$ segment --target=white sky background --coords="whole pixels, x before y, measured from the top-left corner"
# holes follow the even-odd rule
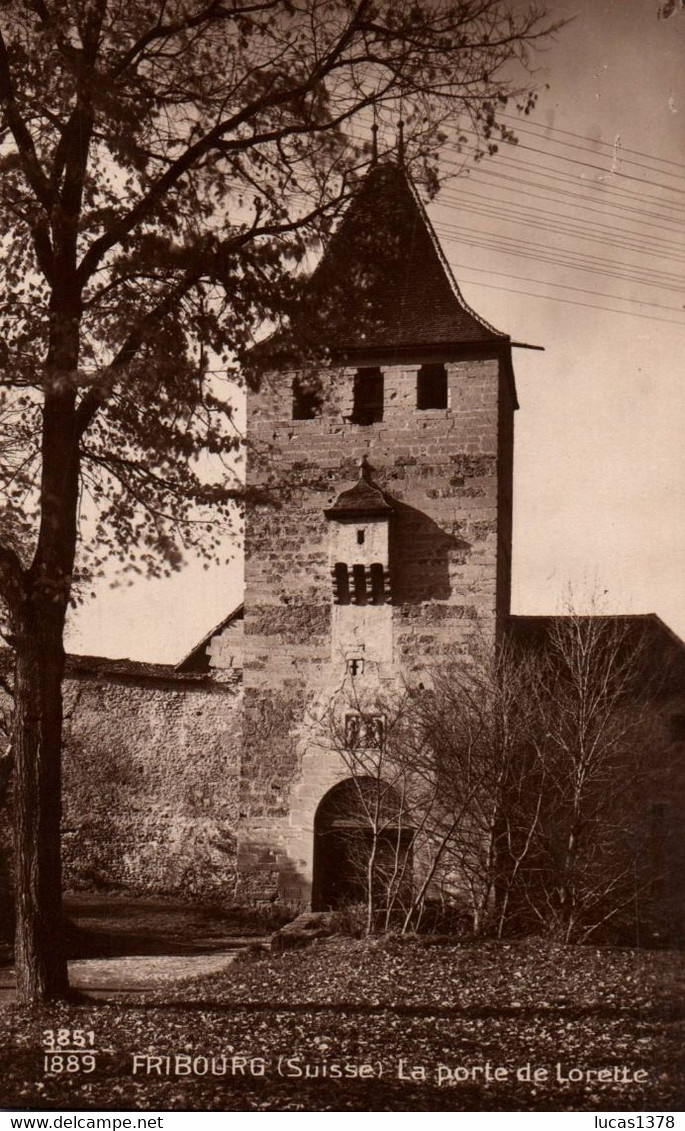
[[[515,340],[545,346],[545,352],[514,351],[520,409],[516,417],[513,613],[561,612],[569,584],[580,607],[591,589],[600,592],[605,612],[655,612],[685,638],[685,153],[685,10],[658,21],[658,0],[549,0],[547,8],[552,18],[576,17],[537,61],[540,96],[533,117],[522,120],[519,141],[448,184],[429,211],[466,300],[480,314]],[[195,562],[170,579],[113,588],[103,582],[95,598],[73,614],[67,647],[74,652],[176,662],[242,598],[240,550],[235,546],[229,566],[207,568]],[[462,163],[457,153],[446,151],[446,163]]]

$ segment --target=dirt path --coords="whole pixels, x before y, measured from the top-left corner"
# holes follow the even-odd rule
[[[232,964],[239,948],[230,951],[201,955],[173,956],[132,956],[117,958],[74,960],[69,962],[69,978],[72,988],[100,1000],[120,1000],[143,995],[147,992],[187,978],[220,972]],[[14,972],[12,968],[0,969],[0,1003],[10,1003],[14,998]]]
[[[98,1000],[142,999],[152,991],[188,978],[219,972],[231,965],[238,951],[250,945],[264,944],[269,935],[282,921],[268,918],[252,909],[190,904],[163,898],[135,898],[124,893],[72,893],[65,896],[70,985],[77,991]],[[0,1004],[13,1001],[15,982],[9,943],[0,966]]]

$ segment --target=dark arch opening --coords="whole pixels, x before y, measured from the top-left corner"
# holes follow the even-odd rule
[[[314,822],[314,856],[312,898],[312,909],[317,911],[336,910],[350,905],[367,903],[370,881],[374,886],[374,901],[380,913],[385,911],[389,898],[411,889],[413,830],[404,824],[398,794],[386,783],[372,778],[347,779],[333,787],[322,799],[317,809]],[[370,860],[372,864],[371,882],[369,875]]]

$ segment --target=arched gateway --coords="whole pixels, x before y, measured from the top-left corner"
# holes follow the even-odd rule
[[[387,903],[389,895],[411,887],[413,830],[403,824],[401,806],[396,792],[385,783],[371,778],[345,779],[327,792],[318,806],[314,823],[314,854],[312,900],[312,910],[329,910],[367,902],[370,882],[374,889],[374,902],[380,911]]]

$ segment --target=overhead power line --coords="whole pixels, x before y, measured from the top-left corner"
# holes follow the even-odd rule
[[[662,213],[647,213],[642,209],[632,207],[616,200],[603,200],[596,197],[588,197],[565,188],[557,188],[557,184],[543,184],[506,173],[498,172],[494,166],[502,164],[519,173],[521,165],[524,169],[534,171],[537,177],[543,176],[545,180],[560,181],[572,184],[574,188],[580,188],[579,182],[566,173],[542,171],[535,163],[514,161],[498,154],[485,164],[469,167],[468,182],[474,176],[493,176],[498,180],[505,180],[515,185],[522,184],[579,200],[588,210],[599,211],[591,205],[598,204],[605,208],[616,208],[627,213],[650,216],[659,220],[658,224],[650,225],[668,233],[685,234],[685,228],[677,226],[683,224],[685,218]],[[457,186],[457,178],[444,182],[451,185],[451,189],[443,187],[441,195],[444,200],[445,193],[462,191]],[[442,163],[461,171],[462,163],[450,161],[442,157]],[[602,185],[602,193],[608,192],[626,197],[626,193],[622,190],[611,189]],[[592,191],[597,186],[587,182],[582,182],[582,187]],[[639,193],[628,193],[628,197],[644,201]],[[620,222],[624,223],[624,217],[613,213]],[[657,198],[650,198],[659,206],[663,203]],[[685,209],[685,205],[674,204],[674,207]],[[445,147],[445,152],[455,152],[449,147]],[[645,235],[645,239],[651,239],[651,236]],[[463,178],[463,183],[467,183],[467,178]]]
[[[543,264],[547,263],[601,276],[609,279],[613,278],[623,282],[632,282],[681,294],[685,294],[685,278],[674,277],[674,281],[660,281],[650,270],[626,272],[612,269],[612,264],[601,257],[583,256],[562,248],[555,254],[553,249],[537,244],[531,244],[513,240],[506,242],[491,233],[477,231],[452,225],[444,226],[436,225],[436,231],[447,235],[452,234],[455,240],[464,245],[495,251],[499,255],[531,260]],[[536,255],[532,248],[540,249]]]
[[[612,236],[602,233],[596,234],[579,226],[536,219],[514,211],[510,208],[499,208],[490,206],[485,202],[481,205],[457,202],[462,211],[486,218],[496,218],[518,226],[533,227],[537,231],[544,231],[564,237],[571,236],[582,241],[595,243],[607,247],[617,248],[633,254],[646,255],[658,255],[659,259],[680,264],[684,262],[683,256],[674,255],[665,250],[646,247],[637,242],[622,238],[618,235]]]
[[[602,195],[616,196],[643,204],[652,204],[658,207],[685,212],[685,202],[675,201],[665,201],[663,197],[657,197],[603,181],[589,180],[583,176],[577,177],[567,170],[556,168],[551,169],[536,162],[527,161],[519,157],[514,160],[500,149],[496,154],[475,166],[479,171],[488,171],[494,166],[504,165],[517,171],[523,169],[547,180],[560,181],[564,184],[571,184],[574,188],[584,187],[590,192],[601,191]],[[465,167],[464,154],[457,147],[445,145],[440,158],[441,165],[453,168],[459,173],[463,173]],[[679,222],[678,218],[669,214],[665,218]],[[451,154],[459,160],[450,160],[444,154]],[[545,152],[545,156],[555,159],[555,155]],[[475,149],[465,151],[470,155],[475,154]],[[511,146],[511,152],[516,151],[519,147]],[[467,166],[471,170],[474,166]]]
[[[685,188],[678,188],[625,173],[601,165],[560,154],[554,154],[542,149],[519,142],[514,148],[532,152],[558,160],[596,170],[605,175],[632,181],[651,188],[656,188],[685,197]],[[502,142],[506,145],[512,143]]]
[[[541,263],[548,263],[598,275],[625,283],[654,287],[681,295],[685,289],[685,277],[666,272],[658,272],[648,267],[622,263],[605,257],[586,255],[582,253],[519,240],[506,234],[480,231],[437,221],[435,225],[437,233],[448,243],[472,246]],[[462,278],[464,282],[519,294],[615,313],[621,313],[675,325],[685,325],[685,321],[593,304],[584,303],[576,299],[556,295],[536,293],[470,279]],[[678,314],[678,308],[661,303],[578,287],[569,284],[523,278],[521,282],[553,287],[566,292],[604,298],[627,304],[644,306]],[[508,273],[473,267],[469,270],[504,278],[519,278]],[[490,213],[487,208],[482,214],[489,218]],[[627,248],[629,254],[635,254],[635,249]],[[538,248],[538,254],[530,253],[533,248]],[[259,195],[253,189],[249,195]],[[534,220],[528,222],[540,227]]]
[[[618,161],[623,160],[626,164],[645,169],[649,172],[685,181],[685,175],[678,173],[672,173],[648,164],[623,157],[625,152],[618,139],[615,143],[603,143],[612,147],[612,160]],[[596,156],[600,158],[605,155],[596,152],[592,147],[564,141],[558,141],[554,138],[547,138],[536,132],[518,126],[516,131],[537,139],[547,141],[554,145],[563,146]],[[672,191],[682,191],[676,186],[666,186]],[[632,178],[640,180],[643,178]],[[618,173],[618,168],[614,172]]]
[[[533,297],[591,309],[626,315],[632,318],[640,318],[678,326],[685,328],[685,320],[678,321],[655,315],[643,314],[633,311],[618,310],[614,308],[603,306],[593,303],[586,303],[576,300],[563,298],[559,296],[542,294],[516,288],[516,289],[496,284],[492,284],[470,279],[462,279],[461,282],[507,292],[520,296]]]
[[[604,267],[624,269],[632,271],[631,278],[649,285],[656,285],[671,289],[671,284],[685,284],[685,277],[664,270],[656,271],[644,265],[628,264],[601,256],[585,254],[575,250],[572,252],[558,247],[557,252],[574,257],[563,264],[585,270],[590,263],[594,273]],[[520,248],[538,247],[545,252],[552,250],[548,245],[533,244],[529,241],[518,241],[511,235],[504,233],[492,233],[492,237],[500,241],[506,241],[508,246],[514,244]],[[460,202],[459,189],[445,190],[439,199],[452,198]],[[456,224],[455,230],[487,237],[490,233],[479,230],[461,228]],[[246,196],[255,197],[259,194],[254,188],[244,189]],[[489,209],[481,214],[489,218]],[[463,209],[475,211],[469,205]],[[611,245],[616,247],[616,242],[612,238]],[[483,201],[483,208],[487,207],[487,200]],[[500,243],[496,250],[503,250]],[[631,254],[635,253],[633,249],[628,249]],[[560,262],[557,258],[552,262]],[[539,227],[533,220],[534,226]]]
[[[579,201],[580,205],[573,205],[564,200],[559,200],[563,205],[585,213],[593,213],[604,217],[613,216],[620,222],[629,222],[638,223],[643,227],[655,228],[660,231],[673,232],[674,228],[665,221],[663,215],[611,201],[596,201],[592,204],[586,195],[559,188],[555,186],[539,185],[535,182],[524,177],[516,177],[506,173],[497,172],[486,165],[470,171],[468,177],[464,177],[464,183],[484,184],[478,179],[482,175],[519,187],[527,187],[526,196],[537,198],[555,204],[561,197]],[[547,196],[529,190],[539,188],[554,195]],[[644,220],[633,220],[632,216],[648,218]],[[679,217],[676,223],[683,223]]]
[[[606,224],[543,209],[533,203],[529,212],[520,203],[498,197],[485,197],[469,191],[448,190],[445,197],[459,208],[468,209],[475,207],[518,220],[522,218],[535,228],[540,226],[539,216],[543,218],[544,223],[565,234],[579,235],[586,240],[596,234],[604,239],[608,237],[614,246],[623,246],[632,251],[652,255],[656,252],[685,265],[685,246],[681,255],[673,254],[674,244],[661,238],[645,236],[614,224]]]
[[[683,313],[682,308],[674,307],[667,304],[656,303],[640,299],[634,299],[612,293],[591,290],[562,283],[556,283],[549,280],[537,279],[484,268],[476,268],[467,264],[460,264],[452,262],[451,266],[492,276],[519,280],[521,282],[553,287],[590,296],[602,297],[618,301],[647,306],[672,312],[677,315]],[[685,317],[682,323],[685,327]],[[451,237],[445,237],[448,241]]]
[[[684,283],[684,275],[676,271],[667,270],[663,267],[656,268],[646,264],[630,262],[592,250],[580,249],[577,245],[541,243],[523,236],[517,236],[502,228],[495,231],[466,225],[438,217],[435,223],[467,234],[492,239],[499,244],[538,250],[547,255],[565,255],[584,263],[589,262],[596,266],[610,266],[659,279],[677,285]],[[625,254],[634,255],[630,250]]]
[[[610,195],[620,199],[609,203],[620,208],[619,200],[651,205],[663,210],[660,214],[664,220],[680,223],[683,218],[663,212],[664,207],[685,213],[685,201],[669,200],[613,184],[609,184],[607,180],[588,179],[585,174],[575,175],[570,171],[562,168],[550,169],[539,162],[528,161],[517,155],[515,159],[505,153],[516,153],[521,147],[514,145],[500,146],[496,153],[477,163],[468,163],[467,158],[477,152],[473,145],[466,149],[453,145],[444,144],[440,153],[440,166],[454,169],[458,175],[475,172],[490,173],[493,169],[503,165],[519,173],[523,170],[532,171],[536,177],[559,182],[577,189],[582,187],[589,193],[601,192],[601,198],[594,197],[595,203],[602,203],[605,196]],[[558,159],[559,155],[544,150],[544,155],[553,160]],[[365,140],[361,135],[350,133],[351,138],[360,143]],[[476,130],[466,129],[461,132],[477,137]],[[449,154],[455,159],[450,161]],[[609,175],[609,170],[602,170]],[[552,188],[546,185],[541,187]]]
[[[541,129],[589,142],[591,146],[602,145],[613,149],[615,143],[598,139],[594,139],[589,136],[538,122],[534,119],[526,118],[526,122]],[[645,158],[650,161],[656,161],[685,170],[685,163],[678,162],[652,154],[648,154],[625,146],[621,143],[620,148],[622,153],[634,154]],[[503,113],[499,116],[516,124],[517,128],[521,129],[521,118],[516,116]]]

